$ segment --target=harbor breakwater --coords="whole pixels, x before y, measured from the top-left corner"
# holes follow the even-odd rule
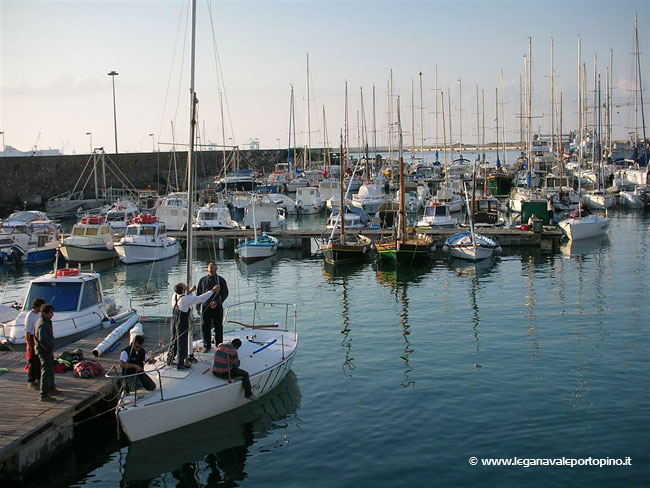
[[[94,180],[92,176],[93,158],[87,154],[76,155],[7,157],[0,158],[0,173],[2,181],[2,190],[0,194],[0,208],[7,210],[43,207],[47,199],[72,190],[76,185],[78,191],[83,189],[85,198],[91,198],[95,196]],[[106,187],[122,188],[124,184],[119,180],[126,178],[135,188],[142,189],[150,188],[155,190],[164,191],[168,183],[183,182],[187,158],[187,152],[159,152],[106,154]],[[268,173],[276,163],[285,161],[287,157],[287,149],[268,149],[264,150],[239,150],[239,168],[252,168]],[[220,173],[223,167],[223,152],[211,150],[196,152],[196,169],[198,179],[205,179]],[[232,152],[226,152],[226,160],[231,168]],[[314,150],[314,156],[321,150]]]

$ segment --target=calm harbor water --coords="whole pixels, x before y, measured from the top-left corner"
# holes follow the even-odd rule
[[[80,440],[72,451],[57,458],[27,485],[139,487],[150,486],[334,487],[385,486],[647,486],[650,481],[650,428],[647,415],[650,410],[650,214],[615,211],[607,239],[565,245],[560,252],[546,255],[535,249],[506,249],[501,257],[474,266],[437,253],[429,263],[414,268],[380,266],[373,262],[341,268],[325,266],[320,258],[282,249],[275,258],[252,265],[240,264],[229,251],[200,252],[194,265],[198,278],[213,257],[230,286],[229,302],[255,298],[298,303],[301,345],[290,375],[275,392],[245,407],[196,425],[130,446],[117,438],[111,416],[81,427]],[[123,304],[131,302],[142,314],[167,315],[172,284],[184,280],[185,262],[181,256],[155,265],[100,265],[105,293]],[[632,466],[561,466],[509,467],[481,466],[481,458],[631,458]],[[49,268],[4,269],[0,270],[4,300],[21,300],[30,278]],[[147,337],[149,348],[160,338]],[[475,467],[468,460],[474,456],[480,461]]]

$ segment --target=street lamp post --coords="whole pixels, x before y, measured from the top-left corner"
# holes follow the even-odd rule
[[[117,132],[116,113],[115,90],[115,83],[114,85],[115,76],[119,75],[120,74],[113,70],[107,74],[112,77],[112,82],[113,103],[114,115],[114,123],[115,145],[115,153],[117,157],[118,151]]]
[[[90,138],[90,154],[94,153],[93,152],[92,134],[92,132],[86,132],[86,136],[87,134]]]
[[[155,151],[155,144],[154,133],[150,133],[148,134],[151,138],[152,136],[152,153],[156,152]]]
[[[3,153],[3,157],[6,157],[6,152],[5,139],[5,135],[4,137],[5,132],[4,131],[0,131],[0,135],[2,135]]]

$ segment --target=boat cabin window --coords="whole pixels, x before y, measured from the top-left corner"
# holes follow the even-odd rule
[[[96,236],[98,233],[98,229],[95,227],[88,227],[90,228],[86,228],[86,235],[91,236]]]
[[[103,226],[101,229],[101,233],[103,234],[107,234],[111,231],[110,230],[108,226]]]
[[[166,229],[164,225],[163,225],[159,227],[158,232],[159,235],[164,234],[166,233]]]
[[[106,217],[106,221],[111,222],[125,221],[125,213],[121,212],[117,212],[113,213],[109,213]]]
[[[155,227],[151,226],[143,226],[142,225],[140,234],[143,235],[155,235]]]
[[[74,226],[72,232],[73,235],[75,235],[79,236],[84,235],[84,228],[82,227]]]
[[[126,235],[138,235],[138,227],[136,226],[129,226],[126,231]]]
[[[29,310],[29,306],[35,298],[39,297],[45,299],[46,303],[52,304],[55,308],[55,312],[63,312],[76,311],[78,307],[80,291],[81,291],[81,283],[75,282],[52,281],[50,282],[35,282],[31,284],[27,298],[25,301],[25,310]]]
[[[216,219],[216,214],[211,212],[203,212],[201,215],[201,220],[212,220]]]
[[[101,303],[101,295],[100,288],[97,278],[92,280],[83,282],[83,289],[80,307],[81,311],[82,310],[88,307]]]

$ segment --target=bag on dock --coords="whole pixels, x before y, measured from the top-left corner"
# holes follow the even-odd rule
[[[69,362],[73,367],[77,363],[83,361],[84,359],[83,351],[79,348],[72,351],[64,351],[60,353],[57,359],[60,359]]]
[[[102,365],[96,361],[90,360],[85,360],[76,364],[74,367],[75,376],[83,378],[91,378],[103,375],[106,372]]]

